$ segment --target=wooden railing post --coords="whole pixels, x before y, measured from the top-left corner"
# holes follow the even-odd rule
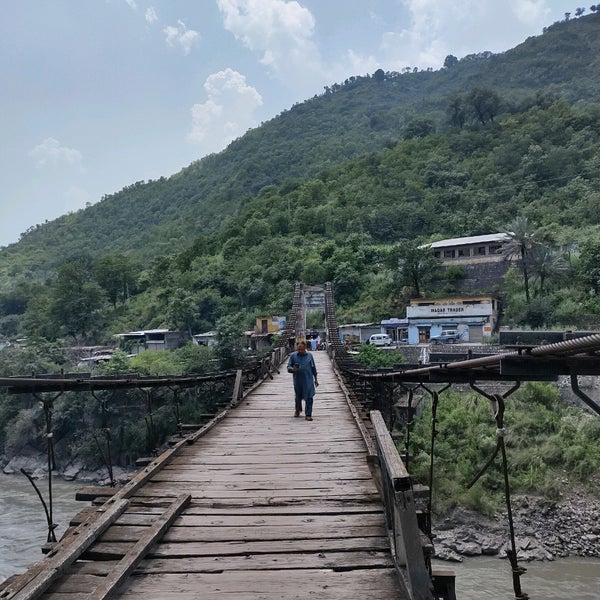
[[[374,410],[370,414],[375,433],[377,450],[380,466],[386,521],[392,544],[392,552],[397,571],[409,594],[410,600],[433,600],[433,595],[431,578],[425,562],[410,477],[399,455],[380,411]]]
[[[233,392],[232,394],[232,398],[230,406],[235,408],[239,403],[242,398],[243,392],[243,387],[242,383],[243,375],[243,371],[240,369],[236,371],[236,375]]]

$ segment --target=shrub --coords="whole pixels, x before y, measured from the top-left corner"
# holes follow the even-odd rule
[[[561,401],[557,388],[549,383],[528,383],[506,401],[505,430],[511,491],[541,494],[551,498],[557,498],[566,476],[570,484],[594,491],[593,475],[600,472],[600,420],[579,409],[566,407]],[[441,395],[437,415],[437,435],[435,445],[434,478],[435,512],[443,512],[457,502],[489,515],[502,506],[503,478],[499,454],[488,470],[469,491],[466,487],[491,456],[496,445],[495,424],[488,402],[475,395],[448,392]],[[431,406],[428,400],[420,418],[415,421],[411,436],[411,475],[423,483],[428,483],[431,436]]]

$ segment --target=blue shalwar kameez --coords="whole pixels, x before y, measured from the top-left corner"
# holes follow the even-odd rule
[[[302,412],[302,400],[305,400],[305,416],[309,418],[312,414],[313,399],[315,392],[314,380],[317,376],[317,372],[313,357],[309,352],[301,354],[296,351],[290,355],[287,367],[288,372],[293,374],[293,380],[295,395],[295,409],[298,413]],[[294,365],[299,365],[299,371],[295,372],[293,370]]]

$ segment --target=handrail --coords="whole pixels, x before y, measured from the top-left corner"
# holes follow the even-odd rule
[[[374,429],[381,474],[383,497],[386,522],[392,545],[392,552],[395,565],[401,580],[405,586],[411,600],[433,600],[432,585],[429,571],[426,567],[410,477],[397,451],[380,412],[374,409],[370,414]]]

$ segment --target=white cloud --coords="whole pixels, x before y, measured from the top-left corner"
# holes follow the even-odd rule
[[[137,9],[137,5],[135,0],[125,0],[128,5],[129,6],[133,9]]]
[[[346,55],[348,67],[347,72],[351,74],[356,74],[360,75],[368,73],[372,73],[380,67],[380,64],[375,56],[363,56],[352,50],[348,50]]]
[[[542,19],[546,18],[550,11],[546,4],[545,0],[511,0],[510,5],[515,15],[522,23],[529,24],[534,24]]]
[[[151,24],[157,21],[158,17],[156,11],[154,7],[150,7],[146,10],[145,15],[145,19],[147,23]]]
[[[538,25],[541,32],[549,12],[547,0],[508,0],[501,2],[494,0],[463,0],[459,3],[452,0],[401,0],[409,16],[405,27],[395,31],[388,31],[382,36],[380,50],[382,63],[386,69],[399,70],[407,66],[423,68],[428,67],[438,68],[442,66],[445,56],[451,53],[460,57],[472,53],[484,51],[501,52],[520,42],[533,25]]]
[[[311,81],[313,86],[315,79],[319,82],[324,81],[326,73],[317,46],[313,40],[315,24],[315,20],[311,12],[296,1],[280,0],[216,0],[223,15],[225,28],[229,31],[249,49],[260,54],[260,62],[268,68],[272,74],[293,88],[303,89]]]
[[[37,145],[29,152],[29,156],[33,158],[36,162],[36,166],[40,168],[46,167],[71,166],[82,169],[82,155],[78,150],[61,145],[59,141],[53,138],[47,138]]]
[[[200,39],[198,32],[187,28],[184,22],[178,19],[177,26],[168,26],[163,29],[167,45],[173,47],[180,47],[186,56],[190,53],[192,48]]]
[[[191,108],[192,118],[192,128],[188,135],[188,140],[193,143],[202,144],[203,150],[207,152],[221,151],[230,141],[238,137],[257,124],[254,115],[255,110],[263,104],[262,98],[256,89],[247,84],[245,76],[230,68],[221,71],[210,75],[205,81],[204,88],[208,99],[203,103],[196,104]]]

